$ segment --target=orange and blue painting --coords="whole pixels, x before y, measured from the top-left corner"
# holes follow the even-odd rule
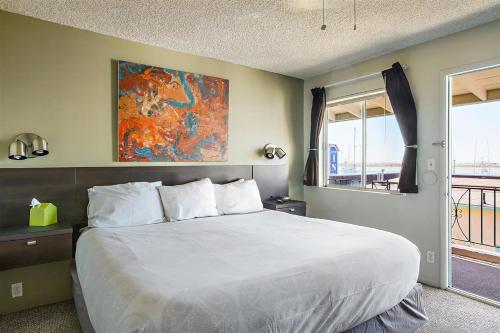
[[[228,80],[214,77],[123,61],[118,61],[118,142],[120,162],[142,162],[159,161],[176,162],[187,161],[227,161],[228,121],[228,104],[229,84]]]

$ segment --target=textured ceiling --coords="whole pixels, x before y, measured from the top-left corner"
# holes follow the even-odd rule
[[[184,52],[218,59],[295,77],[306,78],[419,43],[440,37],[500,18],[500,0],[357,0],[357,30],[353,32],[353,0],[325,0],[326,11],[325,20],[328,27],[324,32],[320,30],[322,15],[321,8],[322,0],[115,0],[0,0],[0,9],[79,28]]]

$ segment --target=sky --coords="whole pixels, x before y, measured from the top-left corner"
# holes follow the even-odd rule
[[[388,162],[393,163],[401,163],[404,151],[404,144],[394,115],[369,118],[367,120],[367,164]],[[330,123],[328,133],[328,142],[332,144],[337,144],[340,150],[339,157],[339,162],[342,166],[346,161],[351,165],[354,159],[354,129],[356,129],[356,163],[361,163],[362,147],[362,125],[361,120],[353,120],[341,122]]]
[[[452,159],[459,163],[479,163],[483,162],[488,163],[500,163],[500,101],[494,101],[477,104],[453,107],[451,117],[452,139]]]

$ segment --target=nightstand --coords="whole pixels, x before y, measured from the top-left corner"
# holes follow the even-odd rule
[[[284,212],[295,215],[306,216],[306,202],[297,200],[289,200],[279,203],[274,198],[270,198],[263,201],[263,207],[269,209]]]
[[[68,224],[58,223],[44,227],[31,227],[27,226],[21,227],[4,227],[0,228],[0,270],[4,270],[65,260],[72,258],[72,239],[73,227]]]

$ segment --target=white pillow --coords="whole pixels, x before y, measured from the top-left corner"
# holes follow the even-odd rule
[[[256,183],[254,179],[245,181],[235,182],[223,185],[214,185],[217,208],[220,214],[238,214],[249,213],[263,210],[263,206],[259,191]]]
[[[161,203],[156,187],[161,186],[161,182],[147,183],[149,182],[138,182],[108,186],[98,186],[88,189],[89,203],[87,210],[89,227],[118,227],[144,225],[163,222],[165,220]]]
[[[226,190],[227,185],[235,183],[241,183],[245,181],[244,179],[238,179],[238,180],[225,184],[213,184],[214,188],[214,191],[216,202],[218,212],[219,216],[224,214],[221,208],[223,205],[224,195]]]
[[[218,215],[215,198],[213,185],[210,180],[211,179],[206,178],[201,180],[181,185],[171,186],[162,186],[158,188],[166,217],[170,221],[174,221],[194,218],[199,217],[216,216]]]

